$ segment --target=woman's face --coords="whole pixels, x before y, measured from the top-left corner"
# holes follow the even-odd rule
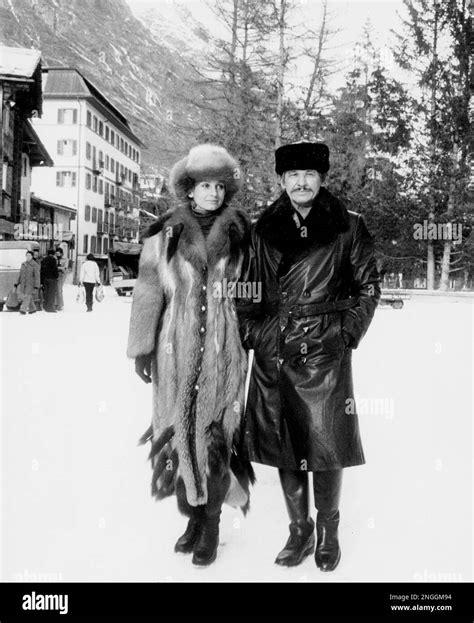
[[[189,193],[189,197],[193,199],[197,207],[204,211],[212,212],[220,208],[224,200],[225,194],[225,187],[223,183],[216,180],[204,180],[195,185],[194,189]]]

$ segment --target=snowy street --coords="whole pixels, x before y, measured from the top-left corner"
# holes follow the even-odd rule
[[[89,314],[75,301],[76,287],[65,286],[65,312],[25,316],[5,311],[0,313],[1,471],[1,581],[62,581],[66,582],[139,581],[361,582],[473,581],[472,563],[473,487],[472,450],[473,298],[412,298],[401,311],[380,307],[364,340],[354,354],[354,380],[366,465],[345,470],[342,495],[340,537],[343,558],[333,574],[319,573],[311,556],[298,567],[285,570],[272,562],[288,538],[288,521],[276,469],[256,465],[257,483],[252,492],[251,509],[247,517],[226,505],[222,516],[220,545],[216,562],[206,569],[193,567],[189,556],[173,553],[174,543],[186,526],[186,519],[177,512],[175,497],[157,503],[150,495],[151,470],[147,458],[149,447],[137,446],[137,440],[150,424],[152,390],[135,375],[133,363],[125,358],[131,298],[119,298],[111,288],[106,288],[106,299]]]

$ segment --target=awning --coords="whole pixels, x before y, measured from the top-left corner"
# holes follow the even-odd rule
[[[129,255],[139,255],[142,249],[142,245],[138,243],[130,243],[115,241],[112,242],[112,247],[109,252],[117,253],[117,252],[122,254]]]

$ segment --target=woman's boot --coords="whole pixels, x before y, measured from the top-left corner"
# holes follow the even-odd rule
[[[185,553],[191,553],[198,539],[201,527],[204,517],[204,509],[203,505],[194,507],[187,502],[184,484],[182,478],[178,478],[176,485],[176,494],[178,505],[180,512],[189,518],[187,528],[181,537],[177,541],[174,548],[176,552]]]
[[[323,472],[314,472],[313,477],[313,482],[315,505],[318,511],[316,524],[317,536],[317,544],[315,556],[315,561],[317,566],[321,571],[328,572],[333,571],[337,566],[341,556],[341,552],[338,540],[338,529],[340,516],[338,511],[342,481],[342,469]]]
[[[219,527],[221,510],[230,482],[230,478],[229,474],[221,475],[211,474],[208,478],[208,503],[202,506],[203,511],[202,520],[198,539],[195,545],[192,562],[196,565],[203,566],[211,564],[216,558],[219,541]]]
[[[275,559],[275,563],[284,566],[295,566],[300,564],[306,556],[310,555],[314,550],[315,541],[314,536],[314,522],[309,515],[308,474],[304,471],[292,471],[279,469],[280,479],[290,520],[290,536],[285,546]]]

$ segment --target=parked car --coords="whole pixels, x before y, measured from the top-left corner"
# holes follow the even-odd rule
[[[26,259],[25,255],[27,250],[32,251],[36,249],[40,249],[39,243],[35,241],[0,241],[0,310],[2,312],[8,295],[18,281],[20,272],[21,265]]]
[[[402,291],[401,292],[394,289],[382,289],[382,292],[380,302],[381,306],[390,306],[395,309],[399,309],[403,308],[404,304],[404,300],[410,299],[411,295],[407,294]]]
[[[139,259],[142,247],[139,243],[114,242],[113,247],[109,252],[109,266],[110,282],[119,296],[123,296],[132,295],[138,272]]]

